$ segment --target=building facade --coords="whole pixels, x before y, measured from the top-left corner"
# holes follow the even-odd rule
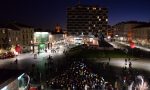
[[[20,41],[22,48],[22,49],[24,52],[29,51],[31,50],[31,46],[33,41],[34,32],[34,28],[30,26],[18,23],[13,24],[20,30],[20,38],[18,38],[22,41]]]
[[[133,28],[138,26],[144,24],[143,22],[131,21],[127,21],[129,22],[122,22],[117,24],[113,26],[113,32],[114,38],[118,40],[127,42],[132,40],[133,32]]]
[[[129,21],[131,22],[125,22],[119,23],[113,26],[113,33],[115,40],[128,43],[128,44],[132,42],[136,45],[150,48],[150,23],[144,22],[137,22],[133,21],[135,22],[131,21],[133,22]]]
[[[107,8],[97,6],[91,5],[93,6],[83,5],[79,5],[81,4],[74,6],[73,7],[69,7],[67,10],[67,31],[72,34],[88,34],[89,32],[93,32],[91,33],[95,34],[99,31],[101,31],[105,32],[107,27],[108,21],[108,15],[107,17],[108,12]]]
[[[12,49],[13,46],[14,48],[16,44],[21,44],[20,40],[17,40],[21,37],[20,34],[21,34],[19,29],[11,25],[1,25],[0,28],[0,53],[3,53],[4,52]]]
[[[142,26],[138,26],[133,29],[133,36],[132,36],[134,43],[140,46],[142,46],[150,48],[150,25],[147,26],[143,25]]]
[[[20,24],[12,23],[10,24],[6,24],[0,25],[0,53],[6,52],[9,51],[14,51],[14,50],[16,46],[17,45],[21,46],[23,52],[24,51],[28,51],[26,50],[30,51],[31,49],[31,42],[33,41],[33,37],[34,29],[35,28],[31,27],[24,25],[24,26]]]

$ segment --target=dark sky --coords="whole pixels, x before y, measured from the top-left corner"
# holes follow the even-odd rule
[[[61,25],[63,27],[65,27],[66,23],[66,8],[70,6],[75,5],[77,4],[77,0],[0,0],[0,20],[15,20],[19,22],[27,23],[34,26],[44,28],[50,28],[52,29],[57,23]],[[109,24],[113,25],[119,22],[124,21],[131,20],[146,21],[150,21],[150,0],[81,0],[81,4],[94,4],[101,6],[108,7],[109,13],[108,12],[109,20]]]

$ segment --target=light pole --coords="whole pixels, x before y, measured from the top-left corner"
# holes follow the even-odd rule
[[[130,43],[131,53],[133,57],[133,50],[135,47],[134,41],[133,43],[132,40]]]
[[[49,35],[49,41],[51,49],[52,47],[52,34]]]

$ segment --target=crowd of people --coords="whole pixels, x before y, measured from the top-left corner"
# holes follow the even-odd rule
[[[113,90],[113,88],[111,84],[110,83],[106,83],[104,79],[97,74],[92,73],[92,70],[87,67],[86,64],[80,61],[74,61],[72,65],[71,63],[71,67],[62,74],[56,77],[50,81],[50,83],[51,87],[56,89],[56,88],[68,90],[90,90],[94,89],[95,90],[95,89],[100,90]]]

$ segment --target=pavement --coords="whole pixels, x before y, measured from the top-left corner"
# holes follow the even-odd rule
[[[148,59],[143,59],[135,58],[137,59],[133,58],[130,60],[132,63],[132,68],[144,70],[148,72],[150,72],[150,60]],[[125,58],[111,58],[110,61],[109,65],[117,67],[120,67],[121,68],[126,66],[128,69],[129,65],[129,62],[127,62],[127,65],[125,65],[125,64]],[[105,62],[109,62],[109,60],[107,59],[101,59],[103,60],[99,59],[96,59],[96,62],[99,63]]]
[[[34,59],[34,53],[24,53],[17,56],[13,58],[7,59],[0,59],[0,68],[11,69],[22,69],[29,70],[31,68],[32,64],[38,65],[39,66],[44,65],[44,64],[47,60],[48,56],[51,55],[54,60],[54,63],[59,63],[58,58],[62,58],[64,56],[63,51],[68,49],[67,48],[67,47],[62,46],[62,47],[59,48],[56,53],[52,53],[51,50],[51,49],[46,52],[44,51],[37,55],[37,59]],[[15,62],[15,61],[17,57],[18,61],[17,65]]]
[[[144,70],[150,73],[150,59],[148,58],[141,57],[139,58],[140,57],[136,57],[131,59],[132,64],[132,68]],[[118,67],[125,67],[125,62],[125,58],[111,58],[110,65]],[[124,46],[130,46],[130,45],[124,42],[117,42],[119,41],[115,42],[111,42],[107,41],[109,43],[115,48],[121,49],[125,49],[126,47]],[[136,47],[134,48],[141,49],[141,52],[137,52],[133,54],[144,52],[144,51],[148,53],[150,49],[143,47],[139,46],[135,46]],[[108,62],[108,59],[104,59],[100,60],[102,59],[97,59],[96,62]],[[129,65],[129,61],[128,64],[126,66],[127,68]],[[136,54],[135,56],[137,56]]]

